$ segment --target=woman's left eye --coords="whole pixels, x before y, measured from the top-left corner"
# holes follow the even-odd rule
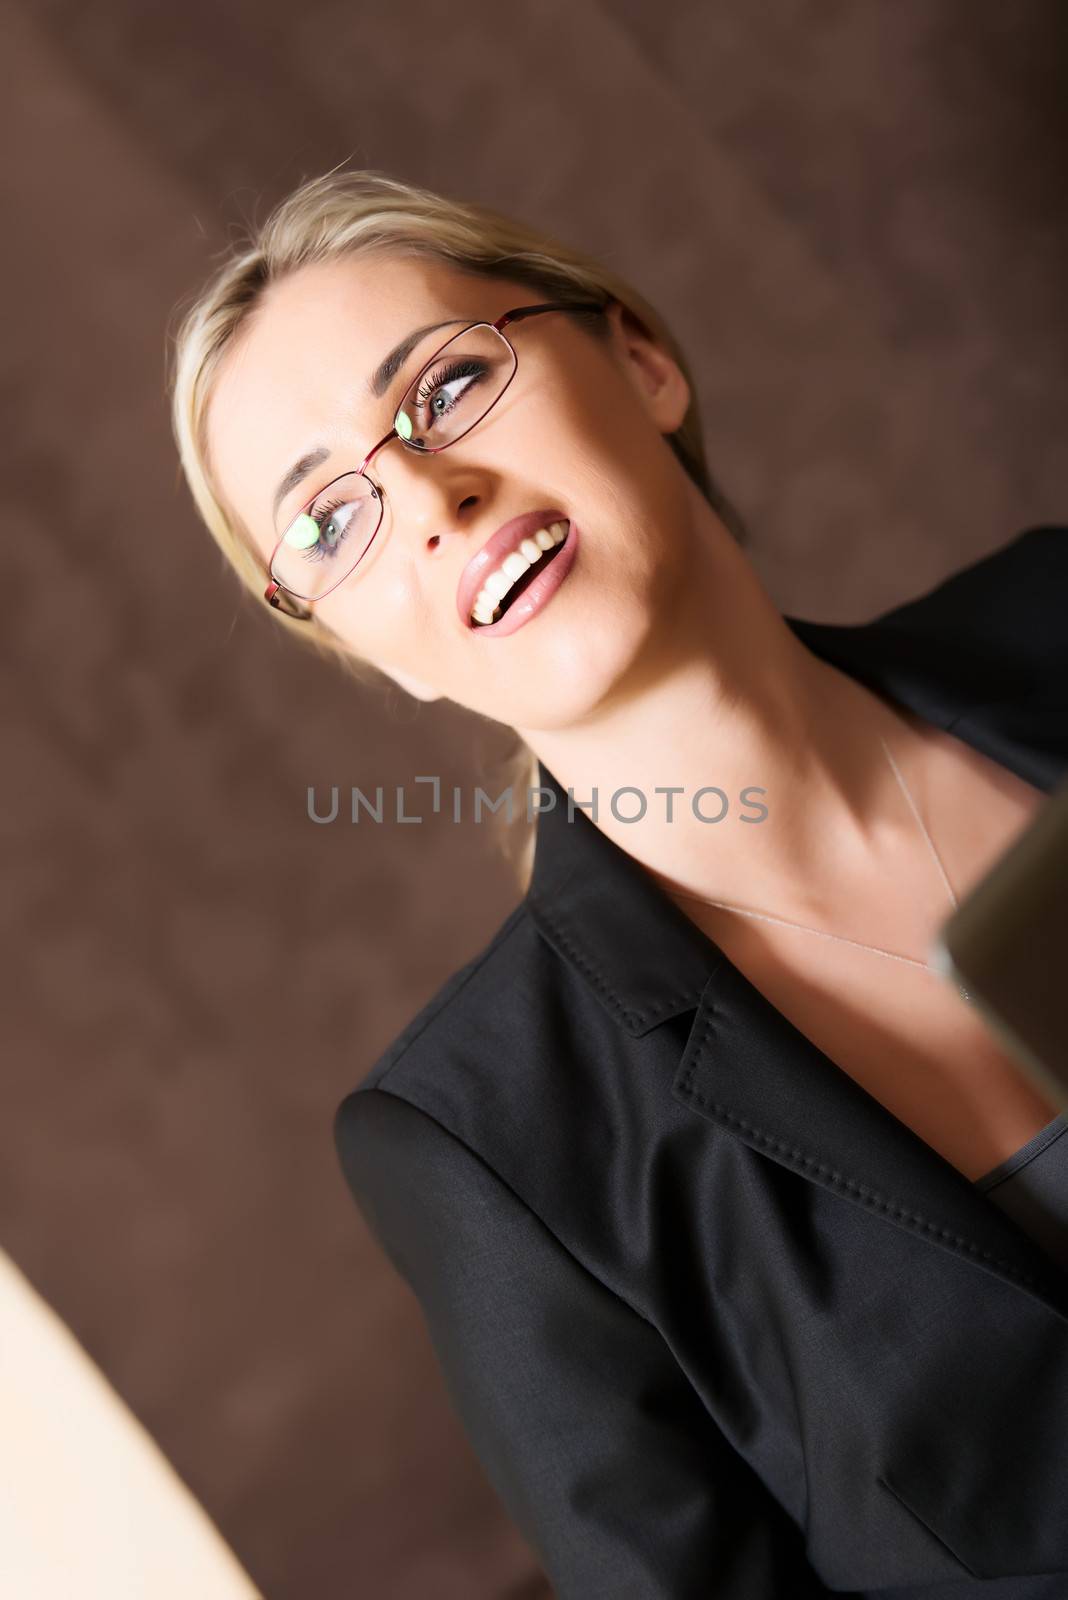
[[[452,363],[437,372],[427,375],[419,384],[416,397],[418,404],[428,412],[428,423],[432,426],[434,420],[448,415],[467,397],[471,390],[485,375],[484,363],[467,359]]]

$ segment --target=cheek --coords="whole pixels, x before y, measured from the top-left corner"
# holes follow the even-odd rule
[[[544,420],[547,449],[544,459],[566,461],[571,469],[594,488],[597,498],[616,513],[621,502],[638,514],[648,500],[655,500],[665,466],[665,443],[629,387],[621,383],[561,391],[560,402]]]
[[[409,569],[392,570],[389,559],[381,559],[361,582],[344,585],[318,603],[319,618],[352,653],[378,667],[396,666],[417,672],[440,653],[440,624],[429,613],[428,595],[421,591]]]

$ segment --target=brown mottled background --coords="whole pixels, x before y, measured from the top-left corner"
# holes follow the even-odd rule
[[[173,1461],[270,1599],[531,1600],[549,1592],[478,1466],[446,1397],[416,1303],[371,1241],[339,1175],[330,1133],[334,1107],[426,998],[493,933],[516,893],[484,830],[441,822],[405,830],[312,826],[304,814],[307,784],[393,783],[432,771],[462,784],[493,729],[455,709],[369,696],[290,644],[239,593],[195,517],[175,464],[164,397],[165,335],[174,304],[204,277],[229,237],[302,179],[344,160],[512,209],[602,255],[659,303],[694,356],[713,468],[750,523],[750,555],[783,610],[819,619],[856,621],[916,593],[1037,521],[1066,519],[1068,8],[1059,0],[783,0],[354,4],[0,2],[3,45],[4,845],[0,1242],[65,1319]]]

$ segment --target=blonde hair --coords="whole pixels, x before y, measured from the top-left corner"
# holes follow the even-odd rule
[[[685,357],[659,313],[627,282],[594,258],[487,207],[450,198],[370,170],[334,170],[300,184],[245,241],[227,246],[222,263],[180,313],[168,370],[172,423],[180,464],[201,519],[244,588],[262,605],[265,576],[262,558],[246,526],[226,502],[214,477],[205,420],[220,366],[268,286],[309,264],[371,251],[428,257],[464,271],[521,282],[545,297],[582,307],[617,299],[679,364],[690,386],[691,404],[680,428],[668,438],[676,456],[736,540],[743,544],[748,534],[736,510],[714,482],[706,462],[695,388]],[[272,607],[277,622],[363,684],[383,686],[383,675],[356,655],[312,613],[302,622]],[[498,773],[520,798],[514,814],[525,819],[527,788],[537,785],[538,765],[533,751],[517,736],[517,748]],[[535,827],[529,827],[516,845],[517,823],[497,835],[525,891],[532,870]]]

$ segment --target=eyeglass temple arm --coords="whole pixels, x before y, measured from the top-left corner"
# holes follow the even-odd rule
[[[509,324],[534,316],[548,312],[563,311],[603,311],[611,301],[599,301],[591,300],[585,303],[565,302],[543,303],[515,309],[499,318],[493,325],[499,332]]]
[[[305,608],[299,607],[285,589],[277,581],[272,579],[265,592],[264,597],[271,606],[278,609],[295,620],[304,621],[310,620],[311,612]]]

